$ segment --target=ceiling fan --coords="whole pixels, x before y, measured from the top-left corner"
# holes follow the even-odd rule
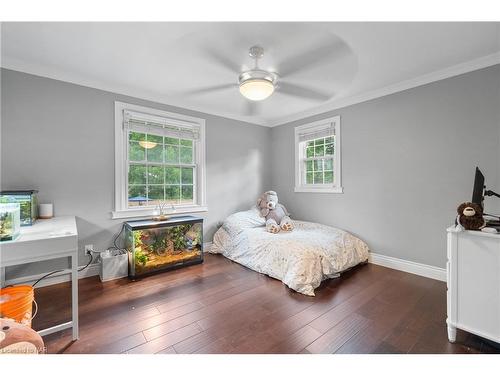
[[[249,56],[255,60],[255,67],[251,70],[245,71],[240,74],[238,79],[239,83],[239,90],[242,95],[249,100],[258,101],[264,100],[273,94],[279,76],[273,72],[259,69],[258,64],[258,59],[262,58],[264,54],[264,49],[259,46],[252,46],[249,50]]]
[[[274,71],[263,69],[259,66],[259,61],[264,55],[264,50],[261,46],[255,45],[249,48],[249,56],[254,59],[254,68],[241,72],[239,64],[233,63],[230,58],[224,56],[211,49],[207,49],[207,54],[214,60],[225,67],[230,69],[238,79],[236,83],[230,83],[206,87],[197,89],[187,92],[187,94],[204,94],[224,90],[239,88],[239,92],[248,100],[246,104],[246,114],[251,115],[255,114],[257,110],[256,106],[257,102],[262,101],[268,98],[274,93],[278,93],[310,100],[319,101],[324,101],[330,99],[334,93],[328,93],[304,86],[287,82],[287,77],[294,73],[311,65],[317,64],[318,62],[332,54],[343,54],[342,46],[336,45],[321,46],[321,48],[294,56],[292,60],[279,65],[279,71]]]

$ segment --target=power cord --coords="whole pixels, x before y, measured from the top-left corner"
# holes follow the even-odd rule
[[[126,251],[126,249],[122,248],[120,248],[117,244],[117,242],[121,235],[124,229],[123,225],[119,233],[114,237],[113,242],[113,246],[110,247],[106,250],[113,250]],[[43,276],[36,281],[35,282],[32,286],[33,287],[39,283],[39,282],[48,277],[54,274],[62,272],[66,270],[67,269],[59,269],[61,270],[56,270],[48,273]],[[93,257],[92,253],[100,253],[92,250],[87,253],[87,255],[91,257],[90,258],[89,262],[84,266],[82,268],[78,269],[78,272],[82,271],[88,267],[92,263],[94,258]]]
[[[62,269],[54,271],[48,273],[41,277],[33,284],[32,283],[32,287],[34,287],[41,281],[51,275],[65,271],[67,269]],[[86,254],[91,257],[88,263],[84,266],[79,269],[78,268],[78,272],[82,271],[88,267],[92,263],[93,259],[93,255],[90,253]]]
[[[122,227],[119,233],[114,237],[113,242],[113,246],[108,248],[108,250],[114,249],[117,250],[127,250],[122,247],[120,247],[117,245],[117,241],[120,237],[124,229],[124,225],[122,225]]]
[[[498,219],[500,219],[500,216],[492,214],[484,213],[483,212],[483,216],[489,216],[494,217]]]

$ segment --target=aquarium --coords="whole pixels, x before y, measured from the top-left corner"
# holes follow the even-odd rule
[[[16,239],[20,233],[20,204],[14,200],[6,197],[0,197],[0,241],[7,241]]]
[[[3,191],[0,193],[1,197],[6,197],[12,199],[16,201],[20,204],[20,216],[21,226],[29,226],[34,223],[38,216],[38,211],[37,190],[11,190],[9,191]]]
[[[133,278],[156,272],[202,262],[203,258],[203,219],[192,216],[180,216],[164,221],[145,220],[129,221],[124,223],[126,247],[129,254],[129,276]]]

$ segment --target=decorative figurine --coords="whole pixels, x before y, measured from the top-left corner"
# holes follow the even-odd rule
[[[168,205],[166,201],[160,201],[160,202],[157,206],[158,215],[154,216],[152,219],[155,221],[166,221],[170,218],[166,213],[167,207]],[[175,211],[175,207],[172,203],[170,206],[172,210],[171,214],[174,214],[176,210]]]

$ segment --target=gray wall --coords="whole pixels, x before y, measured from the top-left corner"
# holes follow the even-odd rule
[[[261,191],[271,188],[276,190],[295,218],[320,222],[349,230],[366,241],[374,252],[441,267],[445,265],[445,228],[453,221],[457,204],[470,198],[475,164],[485,173],[489,187],[500,190],[500,65],[431,84],[270,129],[240,122],[13,71],[3,70],[1,79],[2,99],[1,170],[2,188],[36,188],[40,190],[40,200],[54,203],[57,215],[77,215],[80,235],[81,263],[85,262],[82,246],[91,242],[97,248],[108,247],[122,222],[110,219],[114,190],[114,101],[117,100],[205,118],[207,133],[207,187],[209,212],[205,214],[207,241],[211,239],[219,221],[234,211],[246,209]],[[337,114],[341,116],[342,130],[344,194],[293,193],[294,159],[293,126]],[[33,264],[9,269],[7,278],[43,272],[56,265]],[[489,198],[486,203],[488,211],[500,212],[500,201]]]
[[[453,222],[458,204],[471,199],[475,165],[479,165],[486,177],[488,186],[500,191],[500,138],[500,65],[488,68],[441,81],[280,126],[272,129],[273,187],[294,218],[314,221],[339,227],[352,232],[366,241],[373,252],[440,267],[445,267],[446,251],[445,229]],[[294,193],[294,126],[334,115],[341,115],[342,137],[342,174],[344,194]],[[499,212],[499,199],[487,198],[486,211]]]
[[[199,117],[206,119],[207,195],[208,213],[199,215],[205,218],[205,240],[210,241],[219,221],[235,211],[249,208],[262,191],[270,188],[270,129],[255,125],[124,96],[112,93],[8,70],[2,70],[1,84],[2,94],[2,110],[1,165],[2,189],[25,188],[37,188],[41,202],[53,202],[56,215],[77,215],[81,256],[80,263],[87,262],[82,250],[85,244],[93,244],[96,249],[106,249],[120,228],[122,221],[110,219],[110,213],[113,209],[114,198],[114,100],[122,101]],[[34,264],[8,269],[7,278],[39,273],[56,265]]]

